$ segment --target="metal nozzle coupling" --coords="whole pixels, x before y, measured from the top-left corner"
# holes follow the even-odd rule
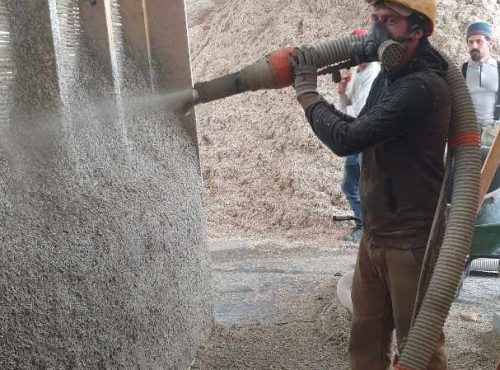
[[[196,88],[193,88],[192,91],[192,104],[195,105],[199,104],[200,103],[200,99],[198,91],[197,92]]]

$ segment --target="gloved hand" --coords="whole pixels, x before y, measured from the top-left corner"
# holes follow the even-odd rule
[[[317,70],[316,55],[314,49],[308,46],[304,46],[296,49],[291,53],[291,64],[293,69],[294,81],[294,87],[298,101],[302,106],[305,111],[309,105],[322,100],[317,91]]]

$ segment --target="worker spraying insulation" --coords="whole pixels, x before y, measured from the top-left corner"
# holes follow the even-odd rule
[[[479,131],[470,97],[459,70],[431,45],[428,38],[434,31],[436,11],[435,0],[364,0],[372,6],[372,29],[367,36],[352,36],[298,48],[286,48],[273,53],[238,72],[210,81],[196,84],[190,97],[193,104],[204,103],[246,91],[287,87],[293,84],[297,98],[313,131],[320,140],[336,154],[342,156],[362,152],[361,191],[363,230],[353,282],[353,319],[349,346],[351,369],[385,370],[391,366],[392,357],[390,351],[392,332],[396,332],[398,351],[394,367],[401,370],[447,369],[442,329],[461,277],[462,268],[469,250],[477,208],[480,177]],[[357,118],[345,115],[323,99],[317,92],[317,75],[326,69],[344,68],[372,61],[381,61],[382,71],[374,82],[365,106]],[[452,203],[448,213],[444,187],[453,161],[454,176]],[[442,162],[447,144],[447,160]]]

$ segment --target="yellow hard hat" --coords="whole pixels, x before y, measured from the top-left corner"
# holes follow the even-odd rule
[[[365,0],[368,4],[373,5],[377,3],[382,3],[391,7],[391,5],[405,7],[415,11],[424,15],[430,20],[430,28],[427,33],[430,35],[432,34],[434,29],[436,18],[437,9],[435,0],[392,0],[388,1],[378,0]]]

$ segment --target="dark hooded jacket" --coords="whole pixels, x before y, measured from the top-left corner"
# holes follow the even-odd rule
[[[444,171],[443,159],[450,118],[450,98],[445,76],[448,66],[447,62],[430,44],[427,40],[423,40],[417,49],[416,57],[399,73],[381,72],[373,84],[365,106],[357,118],[347,116],[325,101],[316,103],[307,108],[306,116],[313,130],[322,142],[338,155],[343,156],[362,152],[362,165],[360,185],[363,221],[363,231],[369,242],[381,247],[400,248],[411,248],[425,246],[436,208]]]

